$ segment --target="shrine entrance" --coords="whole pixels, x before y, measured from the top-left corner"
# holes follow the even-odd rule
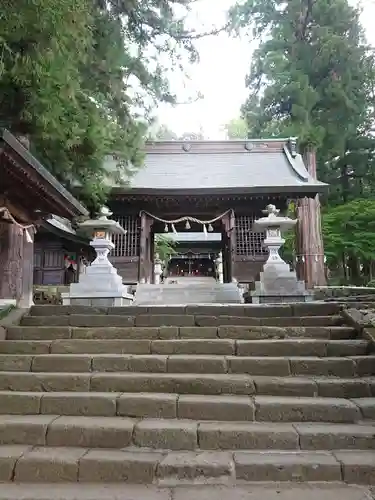
[[[163,279],[172,280],[203,280],[218,280],[217,261],[219,254],[229,261],[224,264],[225,274],[220,278],[227,282],[233,281],[230,272],[231,266],[228,249],[230,239],[227,228],[232,211],[228,210],[222,214],[216,217],[208,219],[199,219],[193,216],[183,216],[175,218],[164,218],[145,212],[141,214],[141,234],[144,227],[144,238],[141,238],[140,251],[140,276],[144,276],[142,281],[152,283],[154,279],[153,272],[153,264],[157,250],[155,243],[155,237],[159,234],[167,237],[174,242],[174,249],[170,256],[161,256],[163,261]]]
[[[166,277],[180,277],[201,278],[203,277],[208,278],[216,278],[216,267],[214,255],[210,255],[194,254],[193,252],[189,252],[184,255],[172,256],[168,263],[166,265]]]

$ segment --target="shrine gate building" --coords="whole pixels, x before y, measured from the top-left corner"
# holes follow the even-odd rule
[[[262,210],[271,202],[284,212],[294,200],[299,220],[296,257],[300,277],[306,280],[309,285],[324,284],[324,259],[320,223],[320,209],[318,195],[326,190],[327,185],[316,179],[315,155],[310,151],[304,160],[297,152],[295,140],[250,140],[208,141],[158,141],[147,144],[144,165],[132,178],[129,185],[113,187],[108,205],[113,212],[113,216],[127,231],[126,236],[117,236],[111,258],[126,283],[153,282],[154,235],[172,233],[176,236],[184,232],[201,233],[206,252],[211,253],[206,234],[216,235],[209,241],[215,241],[212,252],[222,251],[224,268],[224,281],[229,282],[234,279],[245,283],[254,281],[267,257],[263,244],[264,234],[252,230],[253,220],[262,216]],[[114,163],[108,160],[107,169],[115,168]],[[190,253],[185,242],[185,253]]]

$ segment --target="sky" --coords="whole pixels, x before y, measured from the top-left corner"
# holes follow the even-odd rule
[[[230,120],[239,116],[241,104],[246,100],[247,94],[245,86],[245,78],[250,68],[252,51],[257,46],[246,37],[238,38],[231,38],[225,32],[220,34],[200,39],[195,45],[200,55],[200,62],[187,66],[188,80],[184,75],[177,73],[172,74],[170,79],[171,87],[177,94],[179,101],[184,103],[173,107],[166,104],[161,104],[156,113],[158,122],[166,125],[180,136],[184,132],[203,131],[205,138],[210,139],[221,139],[226,138],[222,127]],[[189,25],[193,27],[198,31],[204,32],[215,26],[219,27],[225,25],[227,9],[233,4],[235,0],[197,0],[195,9],[189,19]],[[363,9],[362,23],[365,29],[369,43],[375,47],[375,31],[374,27],[375,11],[375,0],[363,0],[361,4]],[[203,98],[191,103],[185,103],[193,98],[199,93],[203,94]],[[352,4],[358,4],[358,0],[352,0]]]

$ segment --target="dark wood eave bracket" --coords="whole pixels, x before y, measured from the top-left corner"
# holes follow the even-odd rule
[[[26,182],[25,189],[34,192],[38,192],[43,199],[44,206],[49,208],[49,212],[70,219],[79,216],[87,216],[88,212],[86,208],[64,188],[50,172],[7,130],[0,129],[0,157],[3,157],[2,161],[10,161],[4,158],[4,155],[11,159],[11,168],[15,170],[19,176],[24,178]]]

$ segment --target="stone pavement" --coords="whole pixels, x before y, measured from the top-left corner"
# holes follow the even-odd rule
[[[260,500],[301,500],[302,496],[304,500],[373,500],[375,496],[371,488],[365,488],[340,484],[316,484],[294,485],[289,484],[271,485],[211,486],[180,486],[173,488],[160,488],[149,486],[113,485],[61,485],[51,484],[40,485],[16,484],[0,484],[0,500],[222,500]]]

